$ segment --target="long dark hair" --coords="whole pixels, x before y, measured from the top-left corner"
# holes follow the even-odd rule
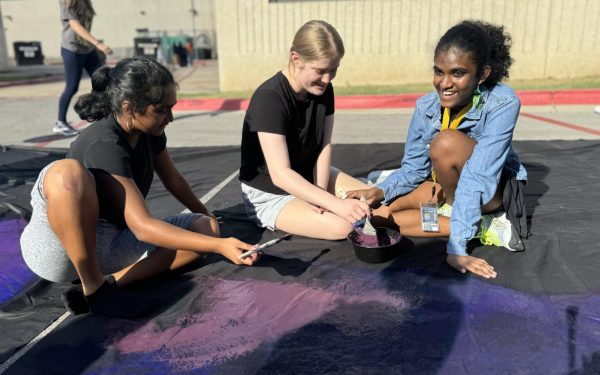
[[[511,38],[509,34],[505,31],[503,26],[499,26],[480,21],[466,20],[450,28],[441,38],[438,43],[435,50],[435,57],[440,53],[446,52],[453,47],[461,50],[466,53],[470,54],[477,67],[477,72],[480,77],[486,64],[491,67],[491,72],[487,79],[483,83],[486,87],[490,88],[509,76],[509,68],[514,61],[510,56]]]
[[[92,18],[96,14],[91,2],[91,0],[63,0],[66,7],[73,10],[78,16],[86,18]]]
[[[167,68],[152,59],[143,57],[121,59],[114,68],[104,66],[98,69],[92,76],[92,92],[79,97],[74,107],[81,118],[91,122],[98,120],[113,114],[122,114],[121,103],[126,100],[132,104],[134,113],[144,113],[148,106],[160,102],[172,85],[177,86],[172,75]]]

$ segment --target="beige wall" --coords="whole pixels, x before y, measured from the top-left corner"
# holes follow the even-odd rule
[[[325,0],[280,0],[272,3],[267,0],[215,0],[216,27],[219,38],[219,70],[221,91],[251,90],[286,64],[288,50],[295,32],[303,23],[311,19],[323,19],[334,25],[344,40],[346,51],[336,82],[337,86],[395,84],[430,82],[431,78],[432,55],[435,44],[448,27],[463,19],[480,19],[506,26],[513,39],[512,55],[516,61],[511,70],[511,79],[568,78],[595,75],[600,75],[600,0]]]
[[[190,36],[193,29],[190,0],[94,0],[93,4],[97,14],[92,27],[92,35],[106,41],[120,58],[130,56],[133,52],[134,37],[139,36],[135,29],[147,28],[151,31],[166,32],[170,35],[184,34]],[[59,0],[1,0],[0,4],[9,56],[14,58],[13,41],[41,41],[43,52],[49,62],[60,61],[60,41],[61,27],[59,13]],[[198,14],[194,17],[196,33],[207,32],[214,38],[214,0],[193,0]]]

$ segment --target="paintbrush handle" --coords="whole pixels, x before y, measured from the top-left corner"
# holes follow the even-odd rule
[[[291,234],[287,234],[283,236],[282,237],[271,240],[260,245],[254,249],[246,252],[240,255],[240,259],[244,259],[250,256],[254,253],[262,253],[264,249],[265,249],[276,244],[281,241],[291,237]]]

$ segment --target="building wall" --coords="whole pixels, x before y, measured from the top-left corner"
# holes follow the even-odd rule
[[[600,75],[600,1],[594,0],[396,0],[215,0],[216,27],[219,38],[218,48],[220,88],[224,91],[251,90],[285,65],[294,32],[305,22],[312,19],[323,19],[335,26],[344,40],[346,53],[336,79],[336,86],[380,85],[430,82],[434,47],[444,32],[452,25],[463,19],[479,19],[498,24],[503,24],[512,36],[513,46],[511,51],[515,61],[511,71],[511,79],[566,78]]]
[[[288,51],[295,31],[309,19],[323,19],[334,25],[342,35],[347,51],[336,79],[336,86],[420,83],[431,81],[432,52],[438,39],[448,27],[463,19],[481,19],[506,26],[513,38],[512,55],[516,59],[510,75],[513,79],[566,78],[600,75],[600,1],[596,0],[421,0],[130,0],[93,0],[97,14],[92,30],[94,35],[105,40],[115,51],[115,58],[127,57],[133,53],[133,40],[138,34],[135,29],[148,28],[151,32],[192,35],[191,1],[199,14],[194,18],[196,34],[204,33],[210,36],[214,56],[219,55],[219,78],[221,91],[251,90],[286,64]],[[60,31],[58,0],[0,0],[0,7],[9,57],[14,58],[13,41],[40,41],[47,62],[60,62]]]
[[[128,57],[133,53],[134,38],[141,35],[135,29],[148,28],[151,36],[166,34],[174,36],[180,34],[191,36],[195,27],[196,34],[205,33],[211,37],[212,43],[216,45],[214,18],[214,0],[193,0],[197,13],[192,24],[191,0],[94,0],[93,5],[97,14],[92,27],[92,34],[96,37],[104,40],[115,52],[117,58]],[[0,4],[9,56],[14,59],[13,41],[40,41],[47,62],[60,62],[60,44],[61,26],[58,0],[2,0]]]

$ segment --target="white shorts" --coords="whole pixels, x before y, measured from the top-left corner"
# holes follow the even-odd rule
[[[288,194],[282,195],[269,193],[249,186],[242,182],[241,185],[243,195],[243,199],[247,215],[261,227],[266,228],[273,231],[276,230],[276,221],[281,211],[289,202],[295,198],[294,196]]]

